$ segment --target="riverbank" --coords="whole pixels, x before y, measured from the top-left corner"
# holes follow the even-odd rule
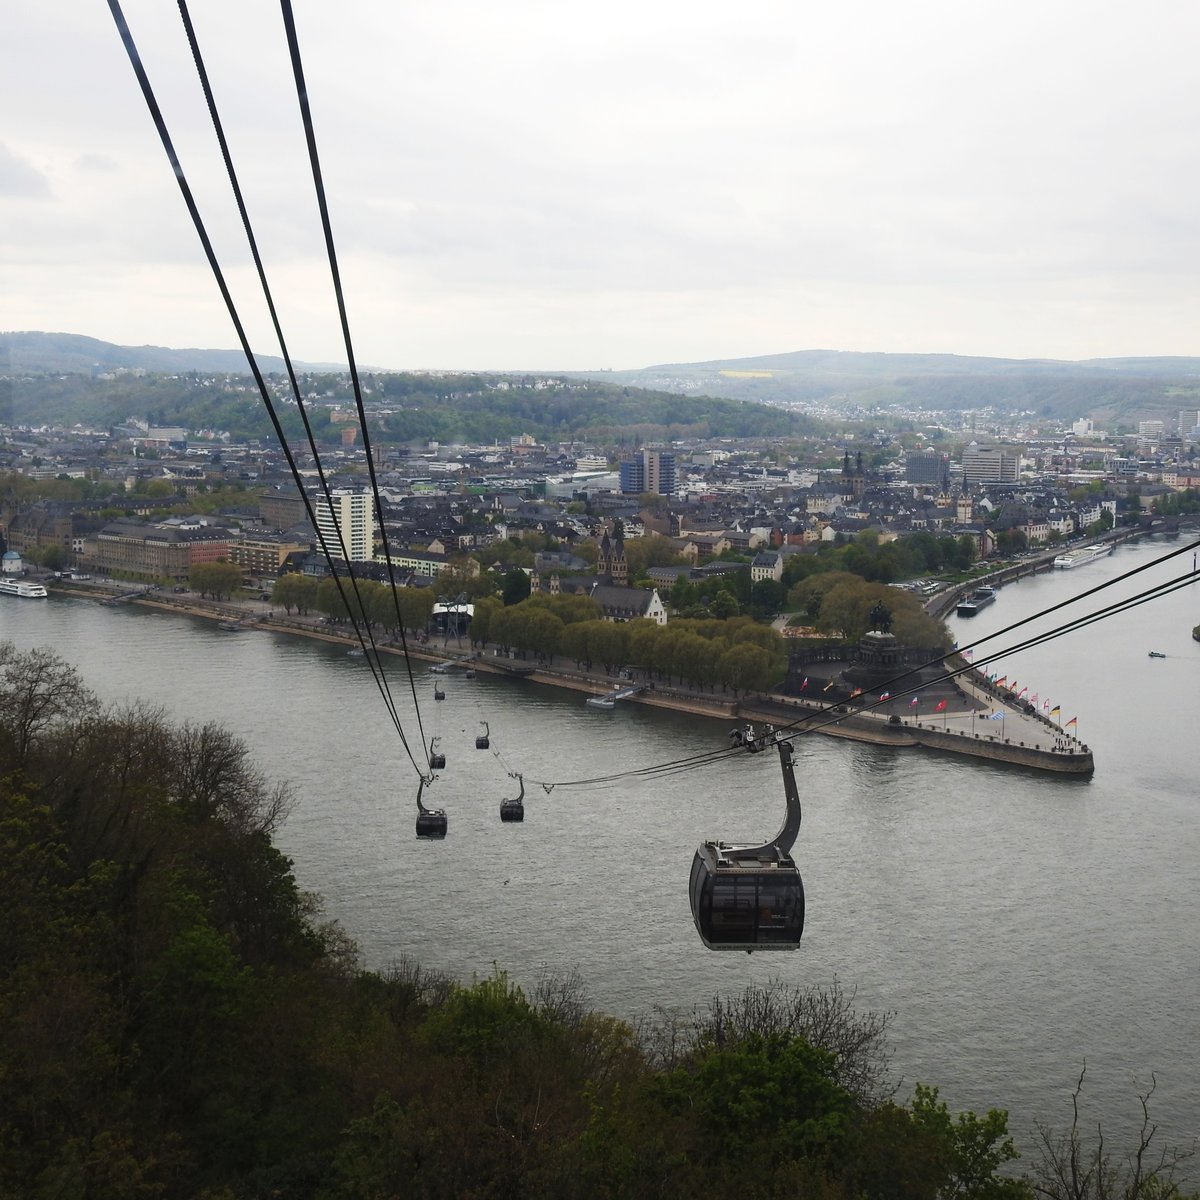
[[[916,749],[952,754],[1057,774],[1086,777],[1095,771],[1090,748],[1063,737],[1060,731],[993,696],[976,695],[978,684],[967,683],[962,704],[925,720],[892,711],[838,712],[837,707],[776,693],[734,697],[670,686],[639,677],[629,678],[513,658],[493,646],[482,651],[426,641],[408,644],[409,659],[430,664],[467,665],[483,673],[522,679],[591,696],[605,695],[621,688],[638,687],[638,692],[620,701],[724,721],[745,722],[905,750]],[[263,600],[224,602],[149,590],[121,595],[118,601],[237,625],[242,630],[257,630],[297,636],[354,649],[358,644],[351,632],[326,625],[321,619],[280,615]],[[116,600],[110,588],[56,585],[54,591],[109,602]],[[999,733],[978,714],[984,710],[1004,712]],[[379,652],[403,658],[405,648],[389,642],[377,644]]]

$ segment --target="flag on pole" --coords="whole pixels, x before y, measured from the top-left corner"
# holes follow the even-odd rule
[[[971,660],[973,656],[973,651],[969,648],[962,650],[963,655],[966,659]]]
[[[851,694],[852,697],[856,697],[862,694],[862,688],[855,688]]]
[[[809,681],[808,677],[805,677],[802,682],[800,686],[800,690],[804,690],[808,687]]]
[[[888,700],[891,696],[891,692],[884,692],[879,697],[880,701]]]
[[[1030,699],[1030,701],[1035,707],[1038,703],[1039,698],[1037,693],[1034,693]]]
[[[1017,688],[1017,682],[1014,678],[1008,686],[1010,691],[1016,692]]]
[[[1064,728],[1068,728],[1077,725],[1077,718],[1073,717],[1065,723]]]
[[[829,691],[834,685],[835,681],[834,679],[830,679],[823,689],[823,693]]]
[[[910,702],[910,706],[917,706],[919,703],[919,697],[914,696]]]
[[[935,711],[941,711],[947,708],[947,701],[943,699],[937,703]]]
[[[1060,706],[1056,705],[1049,710],[1049,715],[1052,719],[1061,716],[1061,710]]]
[[[1005,686],[1007,682],[1007,676],[1003,676],[994,680],[995,685],[997,688]]]
[[[1028,691],[1028,687],[1023,687],[1018,694],[1018,699],[1024,696]]]
[[[1043,710],[1049,713],[1050,709],[1050,701],[1047,697],[1043,702]]]

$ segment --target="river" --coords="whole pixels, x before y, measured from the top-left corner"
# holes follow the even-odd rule
[[[496,677],[442,676],[446,701],[433,702],[433,678],[417,665],[416,685],[426,737],[438,736],[448,764],[425,801],[447,808],[450,834],[442,843],[414,839],[416,780],[363,660],[322,642],[259,632],[227,633],[190,616],[65,598],[0,602],[0,638],[55,648],[106,700],[151,700],[178,720],[219,721],[244,737],[266,772],[292,782],[299,802],[279,835],[299,880],[356,939],[369,966],[384,967],[404,954],[465,980],[499,966],[527,985],[545,970],[579,971],[594,1006],[628,1018],[692,1006],[774,977],[799,986],[839,979],[863,1007],[893,1011],[894,1070],[906,1098],[917,1080],[938,1085],[953,1108],[1007,1107],[1020,1146],[1030,1147],[1035,1121],[1061,1127],[1070,1121],[1070,1092],[1085,1061],[1084,1128],[1102,1119],[1110,1146],[1127,1145],[1141,1116],[1136,1094],[1158,1079],[1151,1110],[1169,1143],[1197,1137],[1200,1079],[1193,1066],[1200,1039],[1200,922],[1196,921],[1200,827],[1195,730],[1200,688],[1200,647],[1189,634],[1200,619],[1200,584],[996,663],[994,668],[1058,706],[1096,756],[1092,780],[1066,779],[925,752],[885,749],[814,736],[798,743],[797,768],[806,817],[794,854],[804,874],[808,911],[802,947],[793,955],[708,953],[692,928],[685,882],[696,842],[773,834],[782,819],[782,780],[774,755],[741,756],[698,771],[594,789],[529,787],[524,824],[500,825],[498,801],[516,789],[505,768],[542,780],[573,780],[672,760],[724,744],[727,723],[622,704],[611,714],[587,708],[578,694]],[[1008,587],[975,619],[950,621],[962,645],[1164,554],[1171,543],[1143,543],[1073,571],[1049,573]],[[1120,586],[1127,595],[1192,568],[1189,554]],[[405,728],[416,730],[406,681],[391,681]],[[495,754],[473,748],[481,720],[489,723]],[[1107,591],[1083,608],[1112,601]]]

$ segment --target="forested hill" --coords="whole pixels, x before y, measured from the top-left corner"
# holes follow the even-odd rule
[[[770,437],[813,431],[815,421],[762,403],[655,392],[613,383],[537,376],[394,374],[366,374],[362,380],[373,440],[389,444],[430,438],[444,443],[488,443],[526,433],[545,441],[584,440],[615,444],[690,437]],[[57,374],[10,379],[9,421],[17,425],[77,424],[106,428],[133,416],[161,425],[180,425],[192,431],[227,430],[236,440],[273,437],[265,410],[251,379],[242,375],[188,374],[121,374],[102,378],[84,374]],[[354,398],[346,374],[308,374],[301,378],[302,393],[318,436],[328,436],[331,412],[337,407],[354,409]],[[301,424],[283,378],[271,378],[289,436],[302,436]]]
[[[195,371],[249,375],[246,358],[240,350],[224,349],[174,348],[150,345],[124,346],[77,334],[32,331],[0,332],[0,375],[38,375],[52,373],[88,373],[118,370],[134,370],[169,373]],[[282,372],[285,364],[279,356],[259,355],[259,366],[265,372]],[[296,364],[304,370],[337,370],[337,364]]]
[[[843,410],[891,408],[928,411],[955,411],[990,408],[1005,412],[1027,412],[1068,421],[1083,416],[1116,423],[1178,415],[1179,408],[1200,407],[1200,358],[1178,357],[1093,359],[1079,362],[1043,359],[1022,360],[937,354],[889,354],[814,350],[791,353],[658,366],[588,376],[640,387]]]
[[[831,1200],[1032,1200],[1031,1184],[1008,1173],[1015,1153],[1004,1112],[953,1115],[930,1087],[899,1098],[888,1067],[888,1016],[858,1012],[841,989],[753,988],[700,1014],[636,1028],[588,1007],[577,979],[549,977],[529,995],[502,974],[459,985],[406,962],[381,975],[362,969],[345,934],[322,921],[271,838],[290,805],[289,792],[266,781],[236,738],[215,725],[175,727],[150,705],[108,708],[53,653],[0,643],[0,1197],[112,1200],[351,1200],[551,1197],[566,1200],[807,1196]],[[1117,1189],[1111,1170],[1096,1195],[1127,1198],[1178,1195],[1141,1167],[1137,1190]],[[1038,1180],[1066,1179],[1066,1153],[1049,1134]],[[1069,1163],[1091,1175],[1101,1168],[1071,1142]],[[1038,1187],[1049,1200],[1073,1200],[1084,1192]]]
[[[710,405],[714,398],[852,416],[887,409],[925,412],[988,409],[1071,420],[1085,415],[1105,424],[1131,426],[1144,419],[1176,420],[1181,409],[1200,407],[1200,358],[1182,356],[1061,360],[808,350],[778,354],[660,365],[617,371],[519,375],[511,373],[376,373],[378,378],[425,381],[396,388],[395,393],[419,397],[423,391],[469,402],[439,427],[436,421],[407,421],[415,436],[476,440],[479,424],[470,414],[470,391],[491,380],[490,405],[502,382],[525,389],[534,378],[561,398],[566,387],[591,383],[596,392],[571,392],[571,401],[583,411],[556,412],[552,430],[544,421],[537,429],[504,426],[498,434],[528,432],[551,437],[561,428],[618,428],[645,423],[656,428],[702,426],[715,419],[711,432],[737,437],[785,430],[782,422],[751,425],[743,435],[732,434],[728,423],[736,409],[672,409],[666,396]],[[117,371],[250,379],[241,351],[121,346],[69,333],[0,332],[0,378],[34,379],[67,374],[91,376]],[[296,364],[306,375],[344,373],[344,368],[327,364]],[[276,356],[262,355],[258,361],[265,374],[281,374],[284,363]],[[589,403],[602,396],[607,402],[601,412]],[[627,406],[611,403],[621,397],[633,400]]]

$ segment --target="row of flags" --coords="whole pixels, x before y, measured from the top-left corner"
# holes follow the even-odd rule
[[[1015,691],[1018,699],[1024,698],[1029,690],[1027,686],[1016,691],[1017,685],[1015,680],[1010,684],[1007,676],[998,676],[994,673],[987,675],[988,681],[998,688],[1007,686],[1010,691]],[[1049,698],[1041,702],[1043,710],[1051,720],[1057,721],[1061,715],[1061,707],[1056,705],[1051,708]],[[940,700],[935,707],[935,711],[944,711],[947,706],[947,700]],[[878,698],[879,702],[891,700],[891,692],[882,692]],[[1077,717],[1072,717],[1061,728],[1069,728],[1077,725]],[[801,692],[809,688],[809,678],[805,676],[800,685]],[[996,720],[1003,718],[1004,712],[997,712],[984,719]],[[830,679],[821,691],[828,692],[834,685],[836,680]],[[910,707],[917,707],[920,702],[919,696],[913,696],[910,702]],[[1035,692],[1029,699],[1034,706],[1038,705],[1039,695]],[[862,695],[862,688],[856,688],[851,694],[853,698]],[[964,651],[968,658],[970,652]]]

